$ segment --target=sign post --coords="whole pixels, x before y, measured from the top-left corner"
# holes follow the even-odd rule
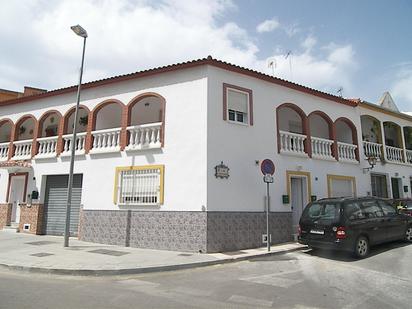
[[[267,200],[266,207],[266,237],[267,249],[269,253],[270,251],[270,244],[271,240],[270,229],[269,220],[270,204],[269,183],[273,183],[273,175],[275,171],[275,166],[273,162],[269,159],[266,159],[262,161],[261,166],[261,171],[264,176],[263,179],[266,184],[267,197],[266,200]]]

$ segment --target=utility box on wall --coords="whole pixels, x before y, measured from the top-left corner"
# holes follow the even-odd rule
[[[285,204],[289,204],[290,202],[289,195],[282,195],[282,203]]]

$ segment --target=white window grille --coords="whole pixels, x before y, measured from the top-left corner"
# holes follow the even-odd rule
[[[247,124],[249,123],[248,119],[249,97],[248,93],[232,89],[227,89],[227,98],[228,120]]]
[[[161,202],[161,168],[148,168],[146,169],[139,169],[123,170],[119,171],[119,186],[118,203],[121,205],[159,205]]]

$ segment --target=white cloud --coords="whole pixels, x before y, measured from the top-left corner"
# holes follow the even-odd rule
[[[407,66],[399,70],[396,79],[392,84],[390,92],[396,102],[402,102],[400,105],[400,109],[405,110],[412,112],[412,66]]]
[[[276,18],[273,18],[269,20],[266,20],[261,23],[256,27],[256,31],[260,33],[266,32],[270,32],[276,29],[280,26],[280,24]]]
[[[266,59],[259,57],[259,48],[254,39],[247,31],[234,22],[224,21],[224,15],[235,8],[231,1],[219,0],[199,0],[195,2],[179,0],[165,0],[157,2],[146,0],[121,1],[117,0],[65,0],[49,2],[45,0],[5,1],[0,12],[0,19],[3,25],[0,29],[0,87],[20,91],[24,85],[50,89],[76,84],[81,53],[82,40],[71,32],[69,26],[79,23],[88,31],[89,35],[86,48],[85,81],[89,81],[140,70],[203,57],[209,55],[235,64],[244,66],[270,74]],[[310,35],[301,42],[302,51],[294,50],[291,58],[292,74],[289,59],[285,59],[282,49],[276,49],[273,55],[277,63],[276,76],[292,80],[322,90],[334,92],[341,86],[345,87],[344,94],[351,89],[351,75],[356,68],[352,45],[340,46],[331,44],[325,49],[317,48],[318,44],[316,38]],[[274,19],[271,27],[280,27],[278,22]]]

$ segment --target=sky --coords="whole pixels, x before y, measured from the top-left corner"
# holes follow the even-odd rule
[[[53,0],[30,0],[18,1],[0,0],[1,5],[0,16],[0,88],[22,92],[24,85],[51,90],[77,84],[81,56],[82,40],[70,30],[70,26],[80,24],[88,31],[85,64],[84,81],[90,81],[208,56],[253,69],[337,95],[340,88],[344,97],[357,98],[376,103],[385,91],[389,91],[401,111],[412,112],[412,0],[348,0],[344,1],[332,0],[193,0]]]

